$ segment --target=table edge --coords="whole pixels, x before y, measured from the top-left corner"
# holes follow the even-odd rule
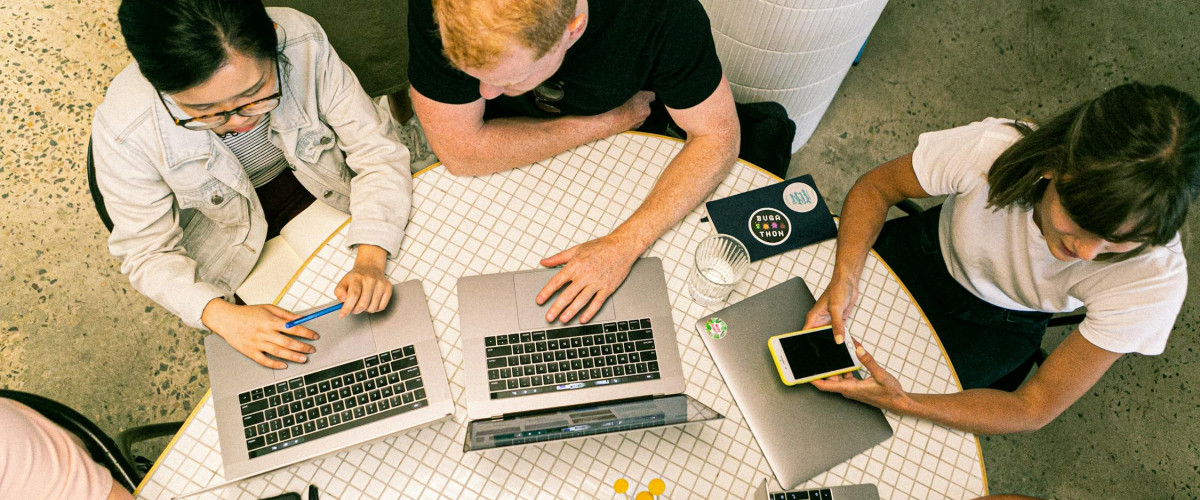
[[[895,273],[883,258],[876,253],[874,249],[870,249],[870,253],[875,256],[878,261],[884,265],[890,275],[900,286],[920,315],[922,319],[929,328],[950,369],[954,381],[960,392],[963,390],[955,368],[945,349],[939,336],[931,323],[928,319],[923,310],[909,291],[904,283]],[[970,433],[976,444],[977,453],[983,482],[983,490],[984,496],[990,494],[987,478],[986,468],[978,435],[974,433]]]

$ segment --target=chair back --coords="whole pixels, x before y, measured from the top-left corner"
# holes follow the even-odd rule
[[[113,228],[113,223],[107,212],[104,204],[103,197],[96,182],[95,169],[92,151],[92,142],[89,137],[86,160],[86,170],[89,188],[94,205],[101,220],[107,229],[111,232]]]
[[[129,491],[134,491],[141,479],[140,475],[126,457],[120,454],[114,441],[90,420],[67,406],[44,397],[19,391],[0,389],[0,398],[11,399],[31,408],[56,424],[80,438],[92,459],[109,470],[115,480]]]

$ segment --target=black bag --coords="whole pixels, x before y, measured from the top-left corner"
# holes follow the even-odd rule
[[[758,102],[756,103],[737,103],[736,106],[741,132],[740,148],[738,157],[763,169],[781,178],[786,178],[791,156],[791,149],[797,126],[789,117],[786,110],[781,104],[774,102]]]
[[[783,179],[787,177],[787,171],[791,157],[791,148],[796,130],[795,124],[789,117],[786,110],[781,104],[774,102],[757,102],[755,103],[735,103],[741,131],[740,149],[738,157],[763,169]],[[667,115],[664,108],[662,113],[656,115],[654,108],[658,101],[651,102],[652,114],[638,131],[657,133],[686,140],[686,132],[682,131]]]

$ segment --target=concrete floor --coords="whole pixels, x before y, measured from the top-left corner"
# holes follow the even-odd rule
[[[43,394],[74,407],[112,434],[133,425],[184,418],[207,389],[200,332],[190,329],[132,289],[105,248],[106,231],[96,216],[85,184],[84,157],[92,113],[110,79],[128,63],[115,21],[116,0],[0,3],[0,223],[0,386]],[[1189,34],[1200,21],[1200,6],[1194,2],[1093,0],[994,0],[986,2],[891,2],[874,30],[861,64],[850,73],[812,141],[793,158],[790,174],[812,173],[836,211],[853,180],[872,166],[911,150],[920,132],[959,125],[988,116],[1044,118],[1111,85],[1131,80],[1170,84],[1200,96],[1200,40]],[[1191,292],[1163,356],[1127,356],[1056,422],[1030,435],[981,438],[991,490],[1058,498],[1196,498],[1200,467],[1200,396],[1196,380],[1200,378],[1200,300]],[[1051,349],[1067,332],[1051,332],[1044,347]],[[1199,217],[1192,217],[1191,232],[1197,234]]]

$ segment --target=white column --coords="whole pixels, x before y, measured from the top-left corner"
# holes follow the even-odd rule
[[[888,0],[700,0],[710,17],[717,50],[737,102],[775,101],[782,104],[796,123],[797,131],[792,147],[793,153],[807,142],[836,93],[839,86],[886,4]]]

